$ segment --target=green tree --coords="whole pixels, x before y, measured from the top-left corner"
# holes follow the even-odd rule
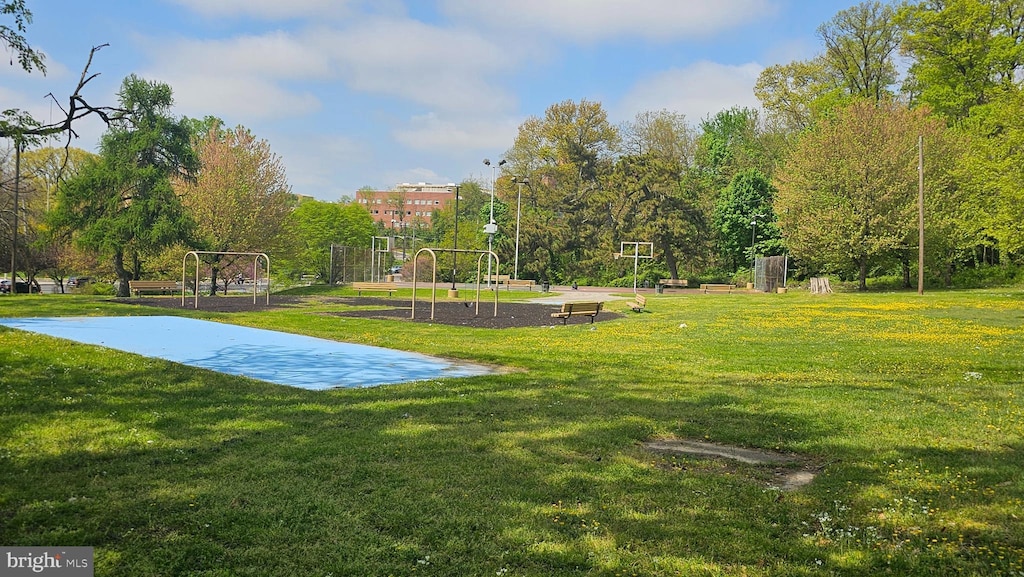
[[[965,220],[984,237],[992,238],[1004,255],[1013,256],[1019,260],[1024,254],[1024,192],[1020,184],[1024,181],[1024,91],[1016,89],[1005,93],[981,114],[972,119],[970,145],[957,175],[969,190],[973,201],[964,204]]]
[[[699,262],[701,239],[707,237],[707,227],[703,213],[696,205],[696,198],[692,187],[686,186],[683,167],[678,161],[651,153],[637,156],[624,156],[618,159],[606,182],[608,195],[605,207],[611,232],[609,243],[616,253],[623,242],[652,242],[672,278],[685,278],[681,270],[681,261]],[[632,275],[632,270],[623,270],[624,261],[620,261],[618,273]]]
[[[697,134],[681,114],[663,110],[637,113],[633,121],[623,124],[620,129],[625,154],[618,158],[603,184],[603,196],[596,207],[606,215],[608,240],[601,243],[603,248],[609,246],[617,253],[622,242],[654,242],[657,261],[648,264],[653,273],[667,268],[670,278],[680,278],[682,262],[689,262],[691,266],[699,262],[703,237],[707,237],[706,223],[696,205],[695,188],[686,184],[687,170],[692,167],[697,150]],[[624,260],[612,265],[606,261],[603,265],[621,275],[632,276],[632,269],[626,270]],[[607,249],[598,254],[607,259]]]
[[[784,154],[785,135],[768,129],[762,125],[757,110],[742,108],[733,108],[721,112],[701,123],[694,164],[686,173],[686,185],[695,191],[696,205],[702,213],[703,222],[712,223],[720,197],[736,174],[753,168],[770,177]],[[705,262],[711,264],[722,254],[721,240],[712,226],[711,233],[703,239],[702,247]]]
[[[356,203],[341,204],[318,201],[309,201],[301,204],[287,216],[284,229],[289,230],[287,246],[283,249],[282,267],[293,275],[315,273],[326,281],[330,276],[330,249],[332,245],[352,247],[370,247],[374,229],[373,219],[364,207]]]
[[[942,123],[929,115],[926,109],[911,110],[891,102],[858,101],[818,124],[815,129],[802,137],[785,166],[775,174],[777,190],[775,212],[788,248],[796,257],[825,272],[851,273],[858,278],[860,290],[866,289],[866,277],[872,268],[894,258],[916,244],[918,167],[917,140],[922,135],[930,142],[942,142],[946,137]],[[951,160],[936,154],[927,175],[929,182],[928,189],[934,194],[946,194],[941,177],[951,169]]]
[[[823,44],[824,51],[813,59],[771,66],[762,71],[755,86],[755,93],[771,119],[790,131],[802,131],[833,109],[848,105],[853,99],[862,98],[878,101],[893,97],[898,76],[895,58],[901,36],[896,10],[890,5],[871,0],[841,11],[817,29]]]
[[[15,55],[19,64],[26,72],[30,72],[34,69],[46,74],[45,56],[42,52],[33,48],[24,35],[28,24],[32,24],[32,14],[25,4],[25,0],[5,0],[0,6],[0,14],[11,17],[13,21],[14,27],[0,24],[0,43],[6,46],[7,50]]]
[[[606,112],[600,103],[583,100],[577,103],[567,100],[548,107],[543,118],[531,117],[520,126],[514,145],[504,156],[508,161],[502,178],[498,179],[496,194],[508,205],[514,205],[518,188],[511,183],[511,176],[528,177],[531,184],[525,195],[521,218],[520,271],[538,280],[567,281],[596,271],[584,269],[582,263],[592,260],[588,252],[598,250],[608,253],[610,247],[600,246],[599,231],[606,222],[605,215],[593,198],[600,190],[600,175],[609,169],[619,142],[619,133],[608,121]],[[503,261],[508,262],[511,256],[508,225],[498,228],[502,235]]]
[[[49,147],[24,151],[21,158],[22,178],[22,194],[21,203],[24,208],[22,226],[28,237],[34,239],[28,252],[23,255],[26,260],[21,261],[24,268],[38,270],[47,275],[59,286],[62,292],[64,288],[63,279],[75,271],[73,267],[81,260],[66,236],[52,234],[46,223],[47,215],[56,203],[56,192],[62,184],[76,175],[87,160],[95,158],[94,154],[78,148],[61,149]]]
[[[818,33],[825,45],[824,59],[837,84],[843,87],[848,95],[876,101],[891,98],[897,79],[897,74],[894,56],[899,46],[901,33],[896,21],[896,11],[891,5],[872,0],[839,12],[830,21],[818,27]]]
[[[123,81],[119,94],[121,106],[131,114],[112,125],[102,138],[99,159],[87,161],[77,176],[63,185],[58,194],[58,205],[51,220],[55,227],[74,231],[80,244],[112,258],[114,270],[120,282],[118,296],[129,296],[128,281],[140,275],[142,258],[187,238],[193,226],[171,184],[171,178],[193,178],[200,164],[190,142],[190,132],[185,122],[169,116],[173,101],[171,88],[164,83],[146,81],[131,74]]]
[[[776,190],[767,177],[757,169],[747,169],[736,174],[719,199],[714,213],[713,222],[724,258],[732,264],[732,271],[752,261],[755,255],[779,255],[784,247],[775,220],[773,205]]]
[[[823,114],[845,100],[845,95],[834,76],[830,74],[825,58],[820,56],[811,60],[794,62],[787,64],[769,66],[762,71],[755,85],[754,93],[771,119],[787,131],[799,132],[808,128]]]
[[[1017,84],[1024,59],[1024,4],[1018,0],[929,0],[906,6],[900,13],[900,21],[906,32],[902,47],[912,58],[907,86],[915,100],[928,105],[951,123],[958,124],[966,119],[974,107],[988,103]]]
[[[257,139],[247,128],[224,129],[219,121],[193,125],[206,131],[193,136],[193,145],[198,154],[201,168],[195,178],[177,178],[174,182],[175,189],[197,225],[198,246],[212,252],[272,252],[284,227],[285,219],[291,211],[292,196],[283,164],[265,140]],[[233,260],[230,256],[212,255],[211,294],[216,294],[220,263]]]

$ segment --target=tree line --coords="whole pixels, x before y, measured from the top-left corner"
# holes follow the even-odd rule
[[[641,263],[646,281],[666,277],[723,280],[745,276],[754,255],[791,255],[798,275],[832,274],[866,288],[869,276],[895,275],[908,287],[917,268],[919,184],[924,188],[925,274],[932,283],[950,285],[961,271],[1016,270],[1024,253],[1024,194],[1021,187],[1024,94],[1020,83],[1024,44],[1024,5],[1018,0],[947,0],[892,4],[867,1],[840,12],[817,28],[822,50],[815,58],[765,68],[754,87],[762,109],[731,108],[692,124],[681,114],[667,110],[643,112],[615,126],[599,101],[562,101],[522,123],[495,181],[495,249],[506,264],[518,253],[520,277],[555,283],[632,284],[633,263],[617,256],[622,242],[653,242],[657,259]],[[131,76],[125,80],[98,155],[75,153],[69,169],[36,182],[51,205],[37,227],[51,253],[61,253],[63,244],[106,257],[117,277],[126,280],[159,268],[169,245],[218,250],[279,251],[291,270],[321,271],[329,245],[366,246],[375,229],[364,208],[349,202],[294,204],[280,160],[244,127],[226,128],[217,119],[191,120],[172,117],[170,87]],[[432,228],[417,232],[424,242],[453,247],[457,217],[460,248],[485,248],[483,226],[490,218],[488,182],[462,182],[458,215],[453,203],[434,214]]]
[[[650,282],[662,276],[712,278],[744,277],[754,255],[791,255],[799,275],[832,274],[866,288],[869,276],[894,275],[908,287],[917,268],[919,188],[924,188],[925,274],[930,283],[951,285],[957,273],[994,265],[1014,271],[1024,255],[1024,195],[1020,183],[1024,95],[1021,88],[1024,29],[1024,4],[1016,0],[947,0],[892,4],[870,1],[842,10],[818,28],[822,51],[810,60],[772,66],[762,72],[754,89],[763,109],[732,108],[690,125],[682,115],[668,110],[642,112],[630,121],[613,126],[599,101],[563,101],[521,124],[495,188],[501,203],[497,243],[504,260],[514,253],[516,218],[520,221],[519,252],[523,276],[554,282],[632,283],[632,263],[615,259],[621,242],[654,242],[658,258],[644,268]],[[438,226],[447,227],[452,219],[443,215]]]

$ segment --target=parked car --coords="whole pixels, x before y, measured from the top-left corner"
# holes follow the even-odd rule
[[[14,288],[15,292],[19,294],[27,294],[30,292],[34,294],[40,293],[40,287],[37,281],[33,281],[31,285],[29,283],[22,281],[15,281]],[[11,292],[11,285],[9,279],[0,279],[0,293],[6,294]]]
[[[73,277],[75,276],[69,278],[67,285],[70,288],[77,288],[85,285],[90,280],[89,277]]]

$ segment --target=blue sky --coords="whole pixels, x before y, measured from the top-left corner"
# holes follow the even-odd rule
[[[691,124],[730,106],[758,106],[752,88],[763,67],[812,57],[821,50],[816,28],[856,2],[849,0],[95,0],[28,0],[35,19],[27,34],[32,44],[47,55],[48,75],[28,74],[5,62],[0,68],[0,108],[23,108],[45,122],[55,110],[44,96],[51,92],[63,100],[75,86],[92,45],[110,44],[97,53],[90,70],[101,74],[85,90],[92,104],[114,104],[120,80],[131,73],[170,84],[176,99],[175,114],[201,118],[209,114],[249,128],[283,158],[294,192],[334,201],[365,185],[385,189],[402,182],[444,183],[491,177],[482,160],[499,158],[513,143],[519,125],[530,116],[542,116],[549,105],[569,99],[600,101],[614,124],[633,119],[638,112],[666,109],[684,114]],[[95,121],[81,123],[76,146],[94,151],[104,126]]]

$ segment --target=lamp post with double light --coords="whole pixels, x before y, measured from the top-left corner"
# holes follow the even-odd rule
[[[498,229],[494,217],[494,203],[496,178],[495,173],[496,169],[507,162],[503,159],[499,160],[494,166],[488,158],[483,159],[484,164],[491,167],[492,173],[490,197],[490,208],[489,221],[485,226],[483,232],[488,235],[488,252],[493,252],[493,238]],[[492,275],[491,264],[491,258],[488,254],[488,262],[487,285],[490,288]]]
[[[452,288],[448,295],[452,298],[458,298],[458,291],[456,286],[457,272],[458,226],[459,200],[460,186],[451,184],[448,186],[454,187],[455,197],[454,231],[453,242],[453,259]]]
[[[518,184],[517,203],[516,230],[515,237],[514,268],[514,279],[518,281],[518,267],[519,257],[520,235],[521,205],[522,186],[525,184],[529,185],[529,177],[516,177],[512,180]]]

